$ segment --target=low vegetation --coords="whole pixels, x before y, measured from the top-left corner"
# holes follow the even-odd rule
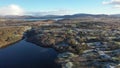
[[[119,27],[120,23],[111,23],[112,21],[107,19],[107,21],[98,19],[93,20],[90,18],[89,20],[83,19],[81,22],[81,19],[65,19],[54,22],[56,23],[44,25],[39,26],[35,26],[30,30],[26,32],[27,40],[27,41],[35,44],[39,46],[48,48],[49,47],[54,49],[59,52],[58,58],[57,58],[56,62],[60,64],[64,68],[81,68],[79,67],[86,68],[104,68],[114,66],[112,67],[117,67],[119,66],[120,46],[120,40],[119,42],[120,36],[120,31]]]
[[[21,26],[11,26],[9,27],[0,27],[0,48],[8,46],[8,45],[16,42],[22,39],[24,31],[25,31],[25,28]]]

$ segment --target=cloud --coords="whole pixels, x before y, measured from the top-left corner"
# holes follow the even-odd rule
[[[72,14],[72,10],[62,9],[60,10],[53,11],[43,12],[44,13],[49,15],[53,14],[54,15],[67,15]]]
[[[120,0],[111,0],[109,1],[103,1],[103,4],[108,5],[113,5],[113,7],[118,8],[120,8]]]
[[[21,15],[19,16],[24,15],[34,15],[39,16],[52,15],[68,15],[73,14],[73,10],[63,9],[57,10],[53,10],[49,11],[51,10],[43,11],[34,11],[36,12],[30,11],[32,12],[28,11],[22,10],[24,9],[19,6],[14,4],[12,4],[4,7],[0,7],[0,15]]]
[[[48,15],[69,15],[73,14],[73,11],[72,10],[62,9],[60,10],[56,10],[50,11],[46,11],[34,12],[30,12],[25,14],[32,15],[37,15],[41,16]]]
[[[120,8],[120,5],[116,5],[113,7],[117,8]]]
[[[103,4],[114,4],[112,5],[120,4],[120,0],[111,0],[109,1],[104,1]]]
[[[13,4],[3,7],[0,7],[0,15],[23,15],[24,13],[24,11],[20,6]]]

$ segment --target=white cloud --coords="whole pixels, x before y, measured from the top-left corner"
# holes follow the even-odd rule
[[[20,7],[17,5],[12,4],[4,7],[0,7],[0,15],[23,15],[24,14],[24,10]]]
[[[109,4],[109,2],[103,1],[102,4],[107,5],[105,4]]]
[[[103,4],[114,4],[112,5],[116,4],[120,4],[120,0],[112,0],[108,1],[104,1]]]
[[[120,8],[120,0],[111,0],[109,1],[103,1],[103,4],[109,5],[113,5],[113,7],[118,8]]]
[[[60,10],[49,11],[45,11],[35,12],[30,12],[26,14],[31,15],[38,15],[42,16],[47,15],[69,15],[74,14],[73,11],[74,10],[69,10],[65,9],[67,10],[62,9]]]
[[[115,8],[120,8],[120,5],[114,5]]]
[[[52,15],[52,14],[55,15],[68,15],[73,13],[72,10],[70,10],[64,9],[66,10],[62,9],[60,10],[52,11],[44,12],[45,14]]]
[[[3,7],[0,7],[0,15],[36,15],[40,16],[49,15],[69,15],[73,14],[73,10],[63,9],[57,10],[53,10],[49,11],[51,10],[43,11],[34,11],[36,12],[30,11],[32,12],[27,11],[27,12],[20,7],[20,6],[13,4]]]

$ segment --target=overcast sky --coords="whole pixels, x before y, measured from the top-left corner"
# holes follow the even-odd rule
[[[29,14],[44,15],[65,15],[79,13],[83,13],[98,14],[120,14],[120,0],[0,0],[0,15],[20,15]]]

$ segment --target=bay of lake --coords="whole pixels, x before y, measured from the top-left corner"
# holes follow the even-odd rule
[[[27,42],[24,40],[21,41],[15,44],[9,46],[5,48],[0,49],[0,68],[59,68],[59,67],[55,62],[55,58],[56,60],[57,56],[58,53],[54,50],[50,48],[43,48],[34,44]]]

